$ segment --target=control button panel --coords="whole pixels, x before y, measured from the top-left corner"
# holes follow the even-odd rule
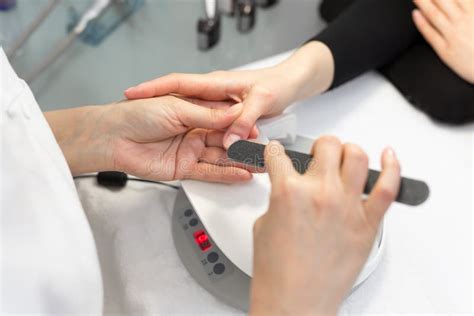
[[[232,273],[234,268],[233,264],[230,261],[221,251],[216,245],[209,235],[192,207],[187,207],[179,211],[178,221],[192,246],[194,250],[196,257],[199,261],[205,272],[212,281],[217,281]]]

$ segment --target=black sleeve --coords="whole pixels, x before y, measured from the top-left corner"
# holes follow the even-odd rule
[[[358,0],[346,9],[319,34],[311,39],[325,43],[331,49],[335,62],[335,76],[332,84],[332,88],[336,87],[369,70],[378,68],[387,64],[409,47],[419,38],[419,34],[412,20],[411,13],[415,7],[412,0]]]

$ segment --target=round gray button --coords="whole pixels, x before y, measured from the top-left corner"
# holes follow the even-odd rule
[[[225,265],[221,263],[216,263],[218,264],[215,264],[213,268],[213,272],[218,275],[222,274],[223,272],[224,274],[225,269]]]
[[[198,224],[198,220],[194,218],[190,220],[189,223],[190,226],[196,226]]]
[[[193,210],[191,209],[187,209],[184,213],[184,214],[186,217],[190,217],[193,213]]]
[[[208,262],[213,263],[214,263],[219,259],[219,255],[215,252],[212,252],[208,254],[207,258]]]

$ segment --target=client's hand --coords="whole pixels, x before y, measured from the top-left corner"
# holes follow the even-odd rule
[[[254,228],[254,265],[251,289],[251,314],[274,315],[297,315],[336,314],[338,307],[350,290],[365,262],[373,244],[380,223],[385,213],[397,194],[400,180],[400,167],[397,159],[391,149],[386,149],[382,156],[382,172],[373,191],[365,201],[361,197],[368,173],[368,157],[358,146],[350,144],[341,145],[338,139],[331,137],[323,137],[316,142],[313,149],[315,159],[304,175],[298,175],[280,143],[271,142],[265,149],[265,162],[272,184],[269,211],[256,221]]]
[[[291,102],[325,91],[332,83],[334,68],[332,54],[325,44],[317,42],[310,42],[302,47],[288,59],[276,66],[259,70],[243,71],[220,71],[202,75],[194,74],[171,74],[139,85],[124,92],[128,99],[145,98],[173,93],[189,97],[215,101],[231,100],[244,105],[243,112],[227,131],[225,137],[224,142],[226,149],[237,140],[251,138],[256,135],[255,122],[262,116],[271,116],[281,113]]]
[[[251,173],[230,163],[227,158],[223,143],[224,130],[242,113],[242,105],[231,106],[223,102],[192,101],[196,104],[171,96],[164,97],[121,102],[116,104],[78,108],[44,113],[66,158],[73,174],[111,170],[121,171],[144,178],[156,180],[198,179],[210,181],[227,182],[245,181],[251,179]]]
[[[449,67],[462,78],[472,84],[474,84],[474,0],[414,0],[419,9],[413,12],[413,18],[417,28],[443,61]]]

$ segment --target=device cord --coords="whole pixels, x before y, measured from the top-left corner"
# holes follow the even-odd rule
[[[159,181],[147,180],[148,179],[134,178],[135,177],[130,178],[126,173],[113,171],[108,171],[104,172],[100,172],[96,174],[89,174],[76,176],[72,177],[75,179],[90,178],[96,178],[99,185],[102,186],[112,188],[118,188],[125,187],[128,181],[135,181],[140,182],[157,184],[178,190],[179,186],[174,185],[167,183]]]

